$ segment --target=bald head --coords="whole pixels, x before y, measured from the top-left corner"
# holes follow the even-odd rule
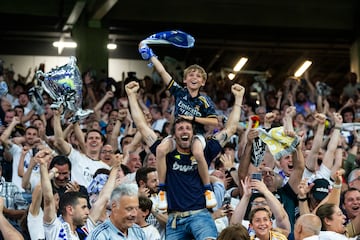
[[[303,214],[296,221],[294,230],[295,240],[299,240],[308,237],[315,235],[319,235],[319,233],[321,229],[321,221],[319,217],[314,214]]]

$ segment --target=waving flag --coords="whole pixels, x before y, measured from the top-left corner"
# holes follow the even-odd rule
[[[191,35],[179,30],[173,30],[171,31],[167,31],[156,33],[148,37],[142,41],[143,43],[148,44],[169,44],[173,45],[177,47],[186,48],[190,48],[194,46],[195,40]]]
[[[296,146],[300,143],[298,137],[292,137],[285,135],[283,127],[279,127],[275,128],[272,128],[268,133],[266,130],[258,128],[260,138],[268,147],[271,153],[274,157],[277,161],[278,160],[282,157],[290,154],[296,150]]]

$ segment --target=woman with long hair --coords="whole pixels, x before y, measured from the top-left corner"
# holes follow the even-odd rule
[[[353,239],[355,240],[357,238],[348,238],[345,226],[346,218],[341,209],[337,205],[330,203],[325,203],[318,208],[316,212],[316,215],[321,219],[322,225],[321,231],[319,237],[320,235],[320,239],[324,240],[329,239],[329,240],[333,239],[342,240],[349,239]]]

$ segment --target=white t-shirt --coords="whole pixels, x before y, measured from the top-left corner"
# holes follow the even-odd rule
[[[12,143],[12,145],[9,150],[13,157],[13,161],[12,166],[13,170],[12,181],[21,191],[25,191],[22,187],[22,179],[23,178],[18,175],[18,166],[20,162],[20,159],[23,147]],[[34,188],[40,181],[40,168],[38,164],[37,163],[33,169],[30,177],[31,191],[32,192]],[[33,155],[33,152],[31,148],[26,154],[24,158],[24,173],[26,172],[30,164],[31,159]],[[49,146],[44,142],[42,142],[42,145]]]
[[[34,216],[29,212],[27,216],[27,225],[29,233],[31,239],[45,239],[45,233],[43,223],[43,212],[41,207],[37,216]]]
[[[125,177],[124,183],[136,183],[136,172],[132,172],[134,173],[128,173]]]
[[[24,192],[25,191],[22,187],[22,176],[21,178],[18,174],[18,166],[19,164],[22,151],[22,147],[19,146],[19,145],[11,143],[11,147],[9,149],[10,154],[13,156],[12,169],[13,169],[12,178],[12,183],[18,187],[20,191]],[[24,171],[26,171],[25,167],[26,163],[29,163],[32,155],[32,151],[28,151],[25,156],[24,161]]]
[[[34,170],[31,174],[29,182],[31,187],[31,192],[33,192],[35,187],[36,187],[36,185],[40,182],[41,178],[40,172],[36,171],[34,173]]]
[[[161,118],[163,119],[159,119],[155,121],[154,121],[151,127],[152,129],[160,132],[161,134],[164,125],[168,120],[165,118]]]
[[[331,185],[333,184],[330,180],[331,174],[331,170],[327,168],[324,164],[321,164],[319,168],[315,173],[311,172],[306,168],[304,170],[303,174],[302,179],[306,179],[305,178],[309,179],[309,182],[311,182],[315,180],[315,179],[319,179],[322,178],[328,180]]]
[[[320,239],[318,235],[312,235],[314,236],[307,237],[302,240],[319,240]]]
[[[141,227],[141,228],[145,233],[146,239],[149,240],[160,240],[160,236],[159,232],[153,225],[149,224],[149,225],[145,227]]]
[[[101,168],[109,169],[110,171],[110,166],[101,161],[94,160],[81,153],[77,150],[76,150],[71,147],[71,149],[70,153],[68,157],[72,165],[71,175],[72,181],[76,181],[79,185],[83,185],[87,188],[92,181],[93,180],[93,176],[96,171]]]
[[[335,240],[333,239],[340,240],[356,240],[356,238],[349,238],[344,235],[345,234],[341,234],[331,231],[320,231],[319,238],[321,240]]]

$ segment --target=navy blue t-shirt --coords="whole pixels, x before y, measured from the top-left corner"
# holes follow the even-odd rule
[[[171,80],[168,86],[168,89],[175,98],[175,105],[174,114],[176,119],[180,115],[192,116],[199,117],[207,117],[212,118],[210,117],[216,118],[217,114],[215,110],[215,105],[212,100],[208,96],[199,94],[194,98],[190,95],[188,90],[182,87],[173,80]],[[198,123],[195,123],[195,131],[197,134],[201,134],[205,133],[204,126]]]
[[[167,168],[166,177],[166,187],[168,206],[168,211],[185,211],[201,209],[206,207],[206,204],[204,194],[203,184],[199,175],[197,163],[191,153],[181,153],[176,150],[166,155],[166,164]],[[208,164],[221,152],[222,148],[218,141],[214,139],[207,140],[207,143],[203,153]],[[151,151],[155,154],[157,145],[159,145],[160,141],[156,141],[151,147]]]

